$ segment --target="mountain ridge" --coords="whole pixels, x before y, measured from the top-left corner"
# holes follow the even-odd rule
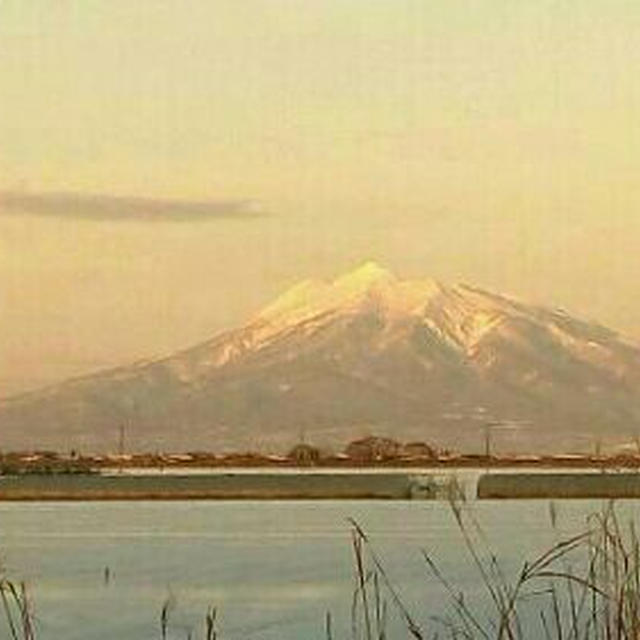
[[[366,433],[425,440],[444,447],[477,448],[483,428],[490,423],[504,431],[503,446],[514,451],[588,447],[593,440],[627,440],[640,420],[640,349],[632,341],[601,325],[573,317],[563,310],[536,306],[466,284],[447,285],[432,279],[401,280],[375,263],[369,262],[332,281],[306,280],[284,292],[242,326],[165,357],[122,366],[0,401],[0,422],[9,446],[37,447],[113,449],[115,425],[126,424],[131,447],[141,449],[225,449],[254,448],[281,449],[294,443],[301,430],[320,444],[335,447]]]

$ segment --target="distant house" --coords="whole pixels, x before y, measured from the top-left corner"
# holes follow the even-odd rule
[[[321,455],[319,449],[308,444],[300,443],[292,448],[287,455],[287,458],[299,465],[312,465],[319,462]]]
[[[397,442],[389,438],[372,436],[353,441],[346,447],[345,452],[349,459],[361,463],[390,460],[399,457],[402,452],[402,446]]]
[[[172,454],[168,454],[167,457],[170,460],[174,462],[189,462],[193,461],[193,456],[187,453],[181,454],[174,453]]]
[[[431,446],[424,442],[410,442],[402,446],[402,455],[407,458],[428,459],[434,459],[436,456],[436,452]]]
[[[271,463],[277,463],[288,462],[288,457],[277,454],[266,454],[265,457],[266,460]]]
[[[32,454],[30,455],[24,455],[19,458],[20,462],[27,463],[37,462],[42,460],[43,456],[39,454]]]

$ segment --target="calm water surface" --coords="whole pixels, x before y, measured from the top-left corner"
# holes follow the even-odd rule
[[[164,502],[0,503],[0,543],[3,565],[12,577],[26,580],[34,603],[40,640],[141,640],[159,638],[159,611],[168,596],[176,602],[172,614],[172,638],[186,638],[191,628],[198,639],[208,605],[218,606],[223,638],[273,640],[322,639],[325,611],[332,610],[337,638],[348,637],[353,578],[349,518],[355,518],[367,532],[389,573],[416,619],[427,628],[432,614],[441,613],[446,599],[440,586],[427,574],[420,549],[428,550],[452,583],[482,604],[482,588],[462,544],[462,539],[448,504],[444,502]],[[559,536],[584,529],[587,516],[603,506],[597,501],[557,501],[557,533],[551,528],[548,501],[484,502],[469,504],[508,573],[514,573],[523,561],[546,548]],[[624,519],[640,516],[639,501],[628,501],[618,506]],[[104,568],[108,566],[112,577],[105,585]]]

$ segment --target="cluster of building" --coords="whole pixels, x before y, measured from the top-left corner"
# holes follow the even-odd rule
[[[530,455],[501,456],[484,454],[453,454],[447,451],[439,451],[425,442],[414,442],[402,443],[387,437],[369,436],[350,442],[340,453],[332,453],[307,443],[300,443],[294,446],[284,455],[264,454],[253,452],[228,453],[200,452],[176,453],[122,453],[81,455],[75,451],[65,454],[51,451],[19,452],[0,454],[0,473],[10,473],[15,470],[33,472],[82,472],[103,468],[126,467],[139,468],[192,467],[294,467],[317,466],[327,467],[420,465],[447,466],[533,466],[564,467],[607,466],[640,467],[640,454],[622,453],[607,456],[582,454]]]
[[[386,462],[394,460],[434,460],[437,455],[434,448],[423,442],[400,443],[392,439],[384,437],[370,436],[350,442],[342,454],[322,456],[322,450],[307,444],[298,444],[288,454],[288,459],[298,463],[316,463],[321,462],[323,458],[330,458],[350,461],[363,464],[367,463]]]
[[[58,470],[70,468],[123,466],[132,467],[205,466],[264,466],[291,465],[296,466],[365,464],[386,463],[396,461],[405,461],[436,460],[436,451],[429,445],[422,442],[400,443],[390,438],[371,436],[350,442],[342,452],[336,454],[325,451],[310,444],[302,443],[296,445],[284,455],[270,455],[250,452],[219,454],[210,452],[170,453],[122,453],[81,455],[75,451],[65,454],[49,451],[43,451],[6,454],[0,458],[4,466]]]

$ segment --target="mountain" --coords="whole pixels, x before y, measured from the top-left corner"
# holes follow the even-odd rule
[[[120,424],[126,427],[127,447],[148,450],[245,449],[282,450],[294,444],[302,435],[310,442],[336,447],[365,434],[387,435],[402,440],[424,440],[443,447],[479,451],[485,432],[490,429],[496,451],[592,450],[595,442],[630,441],[640,426],[640,348],[607,328],[571,317],[563,311],[532,306],[466,285],[447,285],[431,280],[402,280],[374,263],[368,263],[332,282],[307,280],[288,291],[242,327],[164,359],[134,364],[72,381],[0,402],[1,448],[37,448],[115,450]]]

